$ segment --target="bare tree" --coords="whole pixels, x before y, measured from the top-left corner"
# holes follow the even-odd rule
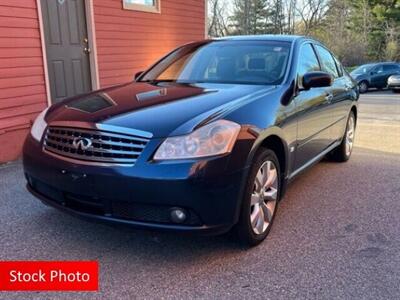
[[[295,34],[296,17],[296,13],[297,1],[295,0],[289,0],[287,1],[286,2],[286,10],[287,24],[285,33],[290,34]]]
[[[296,10],[301,20],[300,27],[303,34],[307,35],[311,34],[312,30],[317,27],[321,24],[328,10],[329,6],[329,0],[306,0],[301,2],[298,2],[296,6]]]
[[[227,16],[226,9],[226,4],[224,0],[209,0],[208,3],[209,10],[208,17],[208,35],[211,37],[219,37],[224,36],[228,34]]]
[[[400,59],[400,48],[399,43],[400,41],[399,26],[390,22],[385,22],[384,24],[385,40],[385,47],[384,52],[383,50],[384,55],[383,59],[391,61],[394,61]]]

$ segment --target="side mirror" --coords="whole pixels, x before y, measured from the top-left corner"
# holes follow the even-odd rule
[[[135,82],[144,72],[145,71],[140,71],[136,73],[134,77]]]
[[[302,83],[304,90],[308,90],[312,88],[325,87],[331,86],[333,82],[333,76],[325,72],[316,71],[314,72],[310,72],[305,74],[303,77]]]

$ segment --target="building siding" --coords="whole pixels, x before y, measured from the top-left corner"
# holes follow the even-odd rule
[[[0,156],[0,162],[16,159],[21,150],[22,144],[34,118],[46,105],[46,94],[38,15],[36,4],[36,0],[0,0],[0,143],[1,147]]]
[[[123,9],[122,0],[92,0],[94,15],[94,24],[97,48],[97,58],[100,84],[101,88],[131,80],[136,72],[144,70],[155,61],[179,45],[204,38],[205,34],[205,1],[197,0],[161,0],[161,13],[149,13]],[[21,152],[22,145],[34,119],[47,105],[47,100],[39,21],[36,0],[0,0],[0,7],[0,163],[17,159]]]
[[[99,75],[101,87],[112,85],[132,80],[134,74],[147,68],[159,58],[178,46],[192,41],[204,39],[205,35],[205,1],[193,0],[161,0],[161,13],[149,13],[122,9],[122,0],[95,0],[94,5],[94,16],[96,32]]]

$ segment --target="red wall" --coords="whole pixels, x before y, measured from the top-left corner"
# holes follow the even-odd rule
[[[32,120],[46,105],[46,99],[42,56],[39,26],[36,4],[36,0],[1,0],[0,3],[0,163],[18,158],[23,141],[29,129]]]
[[[149,13],[122,9],[122,0],[93,0],[100,83],[102,87],[131,80],[137,71],[143,70],[160,57],[181,44],[196,40],[202,40],[205,35],[205,0],[161,0],[161,13]],[[25,137],[36,115],[47,106],[38,14],[35,0],[0,0],[0,163],[18,158]]]
[[[135,72],[143,70],[162,56],[177,46],[192,41],[204,39],[205,35],[205,0],[161,0],[161,14],[141,12],[122,9],[122,0],[94,0],[94,7],[98,60],[100,83],[102,87],[131,80]]]

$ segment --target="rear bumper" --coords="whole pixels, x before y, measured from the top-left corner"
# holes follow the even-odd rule
[[[171,163],[162,163],[142,162],[132,167],[121,166],[109,167],[80,164],[61,159],[44,152],[39,144],[29,136],[25,142],[23,154],[24,169],[28,182],[28,190],[44,203],[71,214],[88,219],[111,223],[150,229],[176,230],[187,232],[201,232],[205,234],[219,234],[227,231],[237,222],[244,180],[247,173],[247,168],[229,172],[229,156],[198,161],[186,161]],[[173,223],[170,219],[170,210],[177,207],[184,209],[187,213],[187,220],[181,224]]]

